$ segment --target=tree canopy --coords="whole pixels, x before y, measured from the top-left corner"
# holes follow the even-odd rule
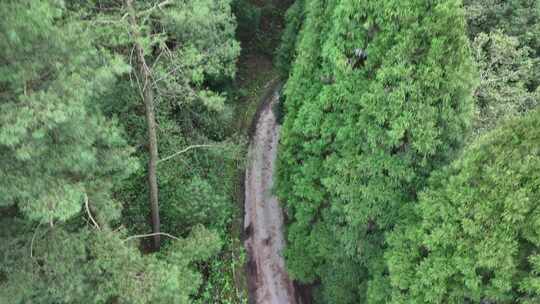
[[[324,303],[351,303],[359,300],[371,303],[382,303],[389,299],[389,286],[383,254],[385,246],[385,233],[400,221],[433,169],[445,163],[459,148],[472,115],[472,93],[474,77],[466,32],[463,10],[456,1],[311,1],[306,2],[302,29],[298,36],[296,56],[286,88],[285,117],[280,148],[278,190],[281,201],[286,202],[290,223],[287,230],[289,243],[286,255],[291,275],[303,282],[322,281]],[[356,57],[358,53],[368,54],[364,60]]]
[[[137,167],[130,154],[134,151],[127,146],[117,122],[106,118],[95,101],[103,96],[114,84],[118,76],[129,71],[129,67],[119,59],[107,53],[103,53],[91,45],[91,40],[81,23],[66,16],[62,7],[48,2],[27,2],[7,1],[0,6],[0,15],[5,16],[0,23],[2,38],[0,44],[2,101],[0,105],[0,148],[1,152],[0,206],[7,207],[15,205],[28,219],[53,225],[57,220],[65,221],[80,212],[84,195],[87,195],[105,220],[119,216],[109,196],[112,180],[124,178]]]
[[[539,195],[540,137],[540,113],[536,111],[525,117],[513,120],[479,138],[464,151],[462,156],[449,166],[431,175],[428,188],[420,194],[415,210],[416,218],[406,226],[400,226],[400,232],[393,235],[390,242],[391,248],[388,258],[393,290],[393,303],[478,303],[482,301],[492,303],[536,303],[539,299],[538,278],[539,262],[537,253],[540,240],[538,235],[539,215],[538,205]]]
[[[246,303],[247,285],[241,271],[245,260],[240,237],[243,219],[241,179],[247,154],[247,130],[242,130],[256,114],[264,81],[284,81],[284,88],[274,110],[281,125],[275,191],[284,208],[286,243],[284,254],[290,277],[309,288],[316,303],[477,303],[540,303],[540,212],[537,207],[540,196],[540,0],[266,0],[4,0],[0,2],[0,261],[0,303]]]
[[[236,147],[229,135],[219,124],[231,118],[226,99],[216,84],[234,76],[239,47],[234,38],[235,24],[228,1],[169,1],[160,4],[155,1],[135,1],[134,8],[141,36],[134,37],[126,16],[127,8],[122,1],[9,1],[0,3],[0,174],[0,237],[3,245],[0,251],[0,303],[190,303],[207,300],[200,293],[209,278],[200,271],[223,250],[234,206],[231,200],[234,178],[226,170],[216,173],[208,171],[216,164],[228,169],[236,160]],[[147,137],[141,109],[141,83],[132,54],[134,40],[144,46],[143,54],[153,68],[152,85],[155,90],[160,149],[166,157],[194,143],[216,144],[223,152],[190,153],[169,159],[158,167],[166,230],[174,236],[159,253],[148,254],[140,243],[146,236],[133,234],[148,232],[148,206],[138,199],[145,196],[147,185],[143,182]],[[206,288],[212,298],[224,286]]]

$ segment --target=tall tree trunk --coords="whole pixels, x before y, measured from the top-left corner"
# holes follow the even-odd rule
[[[151,72],[146,62],[144,55],[144,51],[140,43],[141,36],[136,18],[136,14],[131,0],[126,0],[127,7],[131,25],[131,32],[133,36],[134,45],[137,58],[137,69],[143,84],[142,92],[143,100],[145,105],[146,119],[148,131],[149,152],[148,173],[149,195],[149,200],[151,211],[151,220],[153,233],[157,233],[153,236],[154,250],[158,251],[160,247],[160,234],[160,222],[159,211],[158,190],[156,168],[158,157],[156,127],[154,105],[154,94],[151,81]]]

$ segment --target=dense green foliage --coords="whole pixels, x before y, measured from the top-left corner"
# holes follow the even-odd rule
[[[482,33],[475,37],[472,45],[480,73],[480,83],[475,93],[476,111],[474,126],[476,131],[480,133],[492,128],[505,118],[522,114],[537,106],[540,95],[540,90],[530,91],[527,86],[534,81],[532,70],[536,61],[529,57],[530,51],[527,47],[520,47],[518,39],[506,35],[499,31],[488,34]]]
[[[540,48],[540,2],[533,0],[463,0],[467,15],[467,19],[469,26],[469,35],[472,39],[482,32],[487,33],[497,29],[502,30],[507,34],[518,38],[522,46],[527,46],[533,49],[539,56]]]
[[[540,34],[540,5],[539,1],[519,0],[504,1],[494,0],[468,0],[464,3],[467,14],[468,31],[476,61],[480,72],[480,82],[475,95],[475,101],[477,108],[474,127],[477,135],[494,127],[498,122],[510,117],[523,114],[537,105],[540,92],[538,88],[540,72],[540,46],[538,38]]]
[[[202,224],[225,232],[227,221],[231,218],[233,206],[231,194],[234,180],[228,167],[236,164],[237,150],[236,144],[223,142],[230,138],[231,130],[223,127],[231,124],[232,114],[225,96],[209,89],[213,84],[234,76],[236,59],[239,51],[238,43],[234,39],[234,25],[228,1],[187,1],[160,14],[155,13],[148,22],[158,23],[163,32],[154,35],[144,32],[148,45],[147,60],[153,67],[156,96],[156,119],[159,126],[157,133],[160,158],[164,159],[192,145],[207,145],[208,147],[193,149],[158,164],[158,176],[160,192],[163,230],[185,235],[194,224]],[[138,153],[142,162],[146,163],[146,127],[137,85],[132,78],[123,78],[116,91],[107,96],[107,113],[118,117],[127,131],[130,144],[139,148]],[[146,170],[140,170],[121,185],[122,189],[116,195],[130,204],[124,208],[124,219],[134,231],[146,231],[149,210],[147,200]],[[126,61],[130,60],[131,42],[121,40],[106,22],[100,33],[111,33],[106,38],[109,44],[118,43],[113,47],[122,49]],[[102,15],[99,20],[110,20],[116,16]],[[150,24],[141,24],[143,29],[151,30]]]
[[[132,51],[134,42],[124,3],[120,1],[9,1],[0,2],[0,97],[0,221],[2,246],[0,253],[0,303],[235,303],[243,301],[241,292],[235,291],[228,266],[241,257],[227,257],[236,239],[228,233],[234,213],[234,186],[239,147],[232,136],[234,129],[222,127],[232,123],[232,111],[226,96],[215,90],[235,74],[239,45],[235,40],[235,21],[228,1],[146,1],[134,2],[141,35],[136,42],[144,46],[146,59],[151,65],[158,125],[159,149],[163,160],[158,169],[163,230],[180,237],[170,242],[158,253],[144,255],[137,246],[141,238],[128,239],[129,234],[149,232],[146,173],[147,142],[141,91]],[[197,143],[206,145],[169,158],[177,152]],[[221,275],[209,276],[210,271]]]
[[[118,215],[109,196],[111,182],[132,172],[136,165],[130,156],[131,150],[126,144],[116,122],[105,118],[95,100],[101,98],[114,84],[117,76],[129,70],[128,66],[115,58],[102,53],[90,45],[90,38],[80,22],[67,18],[58,24],[54,20],[63,17],[61,8],[47,3],[33,2],[26,7],[14,1],[7,1],[0,6],[1,22],[1,75],[0,132],[0,207],[16,205],[28,219],[52,224],[58,220],[64,221],[79,213],[85,192],[100,211],[99,216],[110,219]]]
[[[474,123],[474,139],[460,157],[450,167],[444,167],[432,174],[428,189],[422,192],[409,222],[402,223],[390,237],[390,248],[386,256],[389,265],[394,303],[538,303],[537,223],[540,218],[536,210],[538,187],[537,180],[539,115],[537,111],[523,118],[515,118],[535,109],[539,102],[538,75],[539,64],[538,51],[538,35],[540,27],[540,7],[536,1],[465,1],[472,49],[479,71],[480,81],[474,95],[476,107]]]
[[[294,0],[133,0],[132,15],[127,10],[128,0],[4,0],[0,2],[0,260],[0,303],[246,303],[238,275],[244,259],[238,234],[242,225],[238,182],[245,155],[244,137],[267,81],[278,82],[278,74],[286,81],[281,98],[273,109],[282,126],[276,191],[285,208],[287,247],[284,253],[291,278],[312,286],[316,303],[540,303],[540,210],[540,112],[536,109],[540,100],[540,0]],[[141,62],[146,61],[155,110],[158,151],[157,178],[163,247],[157,252],[149,252],[150,214],[148,176],[149,142]],[[143,61],[135,55],[136,45],[141,45]]]
[[[512,1],[484,0],[454,1],[335,1],[297,1],[287,14],[288,22],[278,53],[278,64],[283,75],[289,76],[285,92],[285,115],[279,160],[277,193],[286,205],[288,218],[286,259],[291,275],[303,283],[313,283],[317,290],[315,297],[320,303],[485,303],[522,300],[535,301],[534,223],[539,218],[525,202],[536,203],[535,165],[525,161],[536,157],[536,118],[516,119],[537,106],[539,99],[538,87],[540,8],[537,1],[519,0]],[[475,169],[460,168],[464,173],[458,179],[455,167],[464,165],[475,161]],[[501,130],[482,136],[508,119],[515,121]],[[463,144],[470,145],[463,156],[450,167],[446,167],[449,161],[461,155]],[[509,229],[504,220],[515,223],[517,217],[524,224]],[[463,216],[466,212],[468,217],[480,216],[475,226]],[[492,169],[482,167],[490,156],[493,160]],[[422,192],[432,174],[430,190]],[[440,213],[445,210],[455,210],[455,214]],[[354,57],[363,52],[368,58]],[[481,146],[482,152],[469,152]],[[423,193],[418,203],[417,193]]]
[[[295,0],[233,0],[233,9],[238,19],[238,38],[242,43],[242,47],[244,51],[244,56],[247,53],[256,54],[259,56],[273,57],[275,49],[280,46],[281,33],[284,26],[283,17],[288,7]]]
[[[461,157],[450,166],[431,176],[428,189],[420,194],[416,210],[416,220],[394,236],[390,242],[393,248],[388,257],[395,303],[478,303],[482,300],[492,303],[537,303],[540,299],[540,289],[538,283],[539,260],[538,251],[540,245],[539,230],[540,211],[537,204],[540,199],[539,185],[540,153],[540,113],[536,112],[526,117],[514,120],[480,138],[466,149]]]
[[[282,134],[279,169],[278,194],[287,205],[289,218],[287,260],[292,276],[304,282],[313,282],[320,279],[323,286],[323,303],[351,303],[359,300],[371,303],[384,303],[389,298],[389,284],[383,256],[385,245],[384,234],[402,218],[433,168],[445,163],[459,146],[472,113],[471,90],[474,82],[462,10],[455,1],[389,1],[385,3],[368,1],[306,1],[305,19],[298,43],[297,54],[286,88],[286,115]],[[369,54],[365,63],[355,66],[354,52],[356,48],[363,48]],[[324,78],[332,78],[332,84],[325,83]]]
[[[285,18],[286,22],[284,30],[281,37],[281,43],[276,52],[277,57],[275,61],[277,67],[284,78],[288,77],[291,69],[291,65],[294,60],[297,44],[299,32],[304,21],[305,4],[305,0],[296,0],[287,11]]]
[[[73,231],[73,226],[48,228],[33,226],[19,219],[12,221],[3,219],[1,236],[4,244],[0,250],[4,261],[0,267],[0,271],[7,276],[7,282],[1,283],[0,298],[1,303],[109,303],[112,299],[119,303],[190,303],[190,296],[196,294],[202,279],[192,262],[207,259],[219,251],[221,244],[218,237],[204,229],[195,229],[193,235],[188,238],[178,241],[164,252],[162,256],[148,255],[142,256],[138,249],[121,238],[124,233],[108,230],[96,231],[83,228]]]

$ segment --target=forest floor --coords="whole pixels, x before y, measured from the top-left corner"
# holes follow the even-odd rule
[[[279,135],[279,127],[271,107],[279,100],[279,85],[274,84],[271,95],[263,103],[259,113],[249,150],[248,161],[245,178],[245,212],[244,227],[246,234],[245,244],[249,258],[248,264],[250,293],[256,304],[292,304],[296,303],[293,283],[289,278],[285,268],[285,263],[282,253],[285,243],[283,232],[283,213],[280,205],[272,190]]]
[[[237,64],[238,69],[234,84],[233,97],[235,101],[234,115],[235,119],[233,128],[243,137],[248,139],[252,142],[255,135],[257,123],[265,107],[264,105],[279,80],[279,74],[273,64],[273,58],[275,49],[280,43],[281,32],[283,28],[283,16],[292,0],[244,0],[251,5],[253,12],[260,16],[256,24],[249,23],[254,20],[243,20],[248,23],[244,23],[240,20],[237,36],[242,46],[242,52]],[[237,171],[238,177],[238,186],[236,192],[239,209],[243,211],[233,221],[232,233],[239,236],[243,240],[249,237],[244,229],[246,214],[245,206],[246,198],[245,169]],[[242,265],[245,267],[238,267],[234,270],[236,289],[249,294],[249,303],[253,303],[256,299],[253,290],[254,280],[251,272],[254,268],[249,265]],[[235,242],[233,251],[237,254],[243,256],[244,244]],[[245,167],[250,165],[250,158],[246,149]],[[266,303],[290,303],[288,302],[262,302]],[[248,256],[247,260],[254,260]]]
[[[275,81],[278,77],[278,73],[274,68],[272,62],[272,58],[266,54],[258,52],[253,49],[244,48],[238,63],[238,70],[235,82],[235,100],[234,129],[244,138],[248,141],[252,135],[254,127],[261,104],[264,100],[264,96],[269,89],[269,85]],[[245,172],[244,167],[248,157],[248,151],[246,146],[245,158],[236,173],[238,182],[236,192],[236,199],[238,203],[238,213],[233,222],[233,226],[231,231],[236,241],[233,250],[236,256],[245,256],[244,245],[240,239],[245,239],[244,230],[244,219],[245,183],[244,185]],[[237,264],[234,270],[236,289],[247,295],[249,292],[250,277],[247,276],[247,266],[244,258],[241,264]]]

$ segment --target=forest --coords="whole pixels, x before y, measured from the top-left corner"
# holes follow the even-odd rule
[[[540,0],[0,0],[0,271],[0,304],[129,303],[303,304],[406,303],[489,304],[540,303],[540,108]],[[255,295],[253,289],[265,284],[259,263],[245,245],[254,232],[246,223],[246,170],[255,158],[251,143],[273,89],[280,95],[271,110],[279,137],[271,194],[278,198],[283,222],[284,251],[275,258],[283,260],[295,299],[277,301]],[[266,237],[263,246],[274,240]]]

